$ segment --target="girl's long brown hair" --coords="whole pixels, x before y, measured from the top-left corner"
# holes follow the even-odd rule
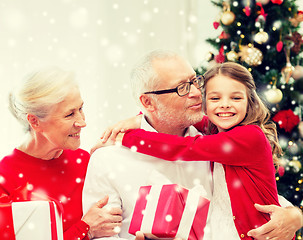
[[[277,167],[279,158],[282,154],[282,150],[279,144],[277,133],[276,126],[270,119],[270,113],[268,109],[264,104],[256,92],[256,88],[255,83],[251,74],[245,67],[239,64],[232,62],[227,62],[216,65],[206,72],[204,76],[205,78],[204,83],[202,88],[203,100],[203,109],[205,113],[206,107],[206,86],[208,81],[212,78],[217,75],[223,75],[231,78],[240,82],[246,86],[248,101],[247,112],[245,117],[239,125],[251,125],[251,124],[259,126],[262,130],[267,138],[272,148],[272,154],[274,163]],[[216,127],[213,123],[209,122],[208,133],[213,133]]]

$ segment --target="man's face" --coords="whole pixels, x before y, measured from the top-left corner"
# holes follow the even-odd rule
[[[158,119],[161,123],[171,127],[182,128],[184,129],[202,120],[203,115],[202,112],[202,97],[200,89],[198,89],[192,84],[188,95],[181,97],[176,93],[168,93],[155,96],[158,99],[155,114]],[[158,90],[171,89],[177,87],[180,83],[188,82],[195,77],[196,73],[188,62],[184,59],[180,57],[175,57],[177,58],[158,60],[160,59],[154,60],[153,65],[160,79],[159,82],[158,89],[153,89],[153,91]]]

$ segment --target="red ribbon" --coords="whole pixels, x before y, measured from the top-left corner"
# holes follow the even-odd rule
[[[11,204],[4,204],[0,203],[0,238],[3,240],[15,240],[15,234],[13,224],[13,218],[12,213]]]
[[[28,190],[28,183],[25,184],[17,188],[10,193],[10,195],[2,193],[2,194],[0,197],[0,203],[10,203],[14,202],[31,201],[40,200],[48,201],[50,202],[51,201],[55,202],[56,205],[60,214],[64,213],[63,212],[63,206],[61,202],[56,199],[50,197],[45,195],[38,194],[32,191]]]
[[[31,196],[31,192],[27,189],[27,184],[22,186],[21,186],[12,191],[10,195],[2,193],[2,194],[0,197],[0,203],[7,203],[23,201],[30,201],[31,199],[30,194]]]
[[[51,230],[52,240],[58,240],[57,227],[56,220],[55,207],[53,203],[54,202],[49,202],[50,210],[50,214],[51,226]]]
[[[12,210],[11,206],[12,202],[34,201],[41,200],[49,202],[50,210],[51,232],[53,240],[58,240],[57,229],[55,210],[55,203],[60,214],[64,213],[63,212],[63,205],[58,200],[51,198],[47,196],[43,196],[28,190],[28,184],[19,187],[12,191],[10,195],[6,194],[2,194],[0,197],[0,224],[1,240],[15,240],[15,232],[14,230]]]
[[[261,8],[260,11],[260,15],[264,17],[265,21],[268,14],[266,14],[264,9],[261,3],[259,2],[258,2],[255,4]]]

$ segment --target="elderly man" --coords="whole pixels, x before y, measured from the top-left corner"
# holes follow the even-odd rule
[[[83,204],[84,212],[101,197],[109,195],[108,207],[121,207],[123,211],[123,221],[121,231],[116,237],[128,239],[134,239],[133,235],[127,234],[138,191],[140,186],[155,183],[155,172],[163,175],[172,182],[190,188],[200,184],[204,187],[209,197],[213,196],[212,176],[209,162],[168,162],[132,151],[120,146],[112,146],[99,149],[92,155],[88,169],[83,192]],[[202,120],[202,111],[201,107],[202,97],[199,89],[202,85],[201,79],[197,77],[191,65],[182,57],[174,53],[166,51],[153,51],[143,58],[135,68],[132,74],[132,85],[135,98],[141,106],[144,113],[140,127],[149,131],[154,131],[182,136],[194,136],[199,133],[192,125]],[[297,209],[287,209],[271,206],[274,218],[270,224],[252,233],[258,239],[263,239],[276,233],[279,239],[290,239],[296,229],[300,228],[300,224],[289,233],[279,234],[286,227],[290,227],[285,222],[277,228],[273,228],[286,214],[296,221],[300,221]],[[239,239],[237,233],[220,226],[220,231],[214,231],[213,226],[206,225],[204,239]],[[210,219],[213,206],[211,204],[208,219]],[[164,91],[153,91],[156,89],[164,89]],[[144,94],[150,92],[156,94]]]

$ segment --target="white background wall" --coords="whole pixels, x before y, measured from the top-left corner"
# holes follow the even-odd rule
[[[140,56],[151,50],[159,48],[170,49],[179,52],[189,59],[193,66],[197,66],[201,64],[210,48],[205,42],[205,38],[219,35],[221,29],[215,30],[212,25],[219,11],[209,0],[44,0],[0,0],[0,113],[0,157],[11,151],[22,139],[23,133],[19,124],[11,115],[7,108],[7,97],[8,93],[24,75],[42,66],[57,65],[66,69],[75,71],[80,85],[85,105],[84,109],[88,125],[82,134],[82,147],[88,149],[95,141],[105,127],[119,120],[136,114],[138,110],[132,98],[129,82],[129,74],[132,67]]]

